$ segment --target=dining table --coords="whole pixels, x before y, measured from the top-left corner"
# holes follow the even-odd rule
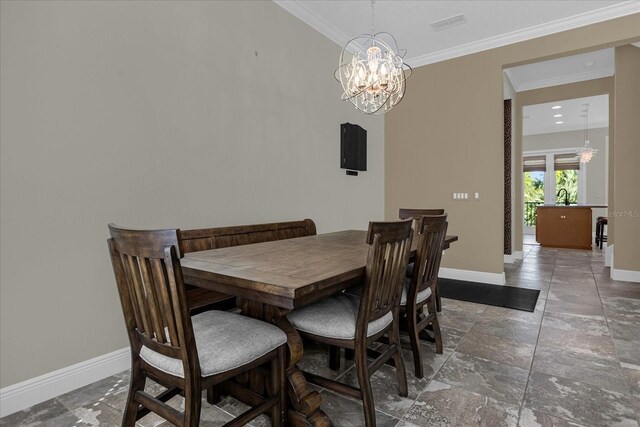
[[[182,270],[185,283],[236,296],[238,305],[243,314],[275,324],[286,333],[288,343],[287,372],[289,404],[287,417],[289,425],[326,426],[333,425],[330,419],[321,409],[322,398],[319,393],[308,384],[302,372],[297,365],[303,355],[303,345],[300,335],[287,319],[286,314],[295,309],[310,304],[362,282],[365,276],[366,263],[369,246],[366,242],[366,230],[348,230],[323,234],[187,253],[181,260]],[[459,237],[447,234],[443,250]],[[417,239],[413,239],[413,250],[415,250]],[[256,378],[256,387],[261,386]]]

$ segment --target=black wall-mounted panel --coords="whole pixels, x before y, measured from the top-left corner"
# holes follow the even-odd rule
[[[367,131],[358,125],[347,123],[341,124],[341,168],[350,170],[367,171]]]

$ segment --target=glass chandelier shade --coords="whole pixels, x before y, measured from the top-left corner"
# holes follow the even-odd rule
[[[588,163],[592,158],[595,152],[595,150],[589,146],[589,142],[587,139],[585,142],[585,146],[578,150],[577,154],[579,155],[580,159],[580,163]]]
[[[348,100],[358,109],[368,114],[377,114],[387,112],[401,101],[405,92],[405,81],[411,73],[411,67],[404,63],[403,58],[405,51],[400,51],[395,40],[391,34],[383,32],[369,35],[363,35],[350,40],[344,47],[340,56],[338,68],[335,73],[335,78],[341,83],[343,91],[342,100]]]
[[[590,142],[588,138],[588,120],[589,108],[590,104],[585,104],[585,110],[583,110],[585,113],[584,118],[585,116],[585,142],[584,146],[576,151],[576,153],[579,157],[581,164],[585,164],[589,162],[598,151],[590,147]]]

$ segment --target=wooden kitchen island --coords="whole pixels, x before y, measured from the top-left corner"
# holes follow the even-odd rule
[[[601,208],[607,206],[599,205],[543,205],[537,207],[536,232],[536,241],[545,247],[580,249],[592,250],[592,208]]]

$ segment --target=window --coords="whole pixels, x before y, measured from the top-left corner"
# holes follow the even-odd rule
[[[565,200],[572,204],[583,202],[585,166],[581,167],[578,156],[572,151],[562,150],[551,150],[544,152],[525,152],[523,158],[524,205],[524,212],[525,234],[532,233],[531,227],[535,227],[536,206],[543,204],[564,204]]]

